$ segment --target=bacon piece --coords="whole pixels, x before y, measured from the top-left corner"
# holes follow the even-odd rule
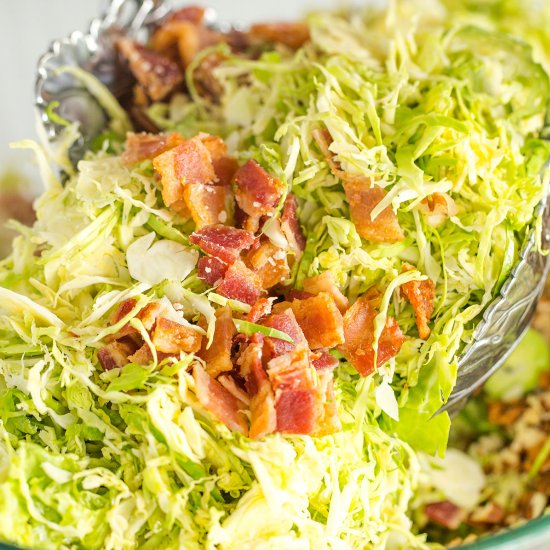
[[[129,361],[136,364],[143,365],[147,365],[153,362],[153,355],[151,349],[147,343],[145,343],[134,353],[128,357]],[[157,360],[159,363],[170,356],[170,354],[164,353],[157,351]]]
[[[327,350],[318,350],[312,354],[312,364],[317,371],[332,370],[339,366],[339,362],[336,358],[329,354]]]
[[[305,22],[283,22],[281,23],[270,23],[256,24],[251,26],[249,33],[251,37],[265,41],[282,44],[292,49],[298,49],[310,40],[309,28]]]
[[[258,323],[261,319],[265,317],[271,313],[272,305],[272,300],[263,297],[256,301],[253,305],[247,315],[247,321],[253,323]]]
[[[234,175],[240,166],[236,158],[227,156],[227,147],[224,141],[218,136],[202,133],[198,135],[204,145],[208,150],[210,154],[215,172],[218,180],[215,185],[230,186]]]
[[[197,136],[201,141],[208,151],[212,160],[218,160],[226,157],[227,153],[227,146],[221,137],[207,133],[201,132]]]
[[[459,527],[463,518],[463,511],[456,505],[449,501],[441,501],[427,504],[424,509],[425,514],[431,522],[438,524],[448,529],[453,530]]]
[[[147,331],[151,331],[156,323],[157,318],[163,314],[167,316],[168,312],[165,304],[159,301],[155,301],[148,304],[138,312],[137,316],[141,321]]]
[[[176,132],[172,132],[165,134],[160,134],[138,133],[128,132],[125,144],[125,150],[121,157],[124,164],[129,165],[137,163],[147,159],[151,159],[183,143],[186,139]]]
[[[199,52],[205,48],[226,40],[224,35],[209,28],[202,24],[204,13],[200,14],[198,10],[190,11],[180,16],[176,13],[164,22],[152,35],[150,42],[153,49],[173,59],[178,57],[184,68],[190,64]]]
[[[277,179],[270,175],[254,160],[250,160],[237,171],[234,177],[235,193],[237,202],[239,206],[245,213],[254,218],[258,218],[262,216],[273,212],[281,198],[284,190],[283,184]]]
[[[359,298],[344,315],[343,321],[345,342],[337,348],[363,377],[373,372],[375,368],[373,344],[374,340],[374,319],[378,313],[379,293],[369,292]],[[378,343],[376,368],[380,366],[398,353],[404,341],[405,337],[392,317],[388,317]]]
[[[364,239],[374,242],[392,243],[404,240],[404,234],[400,226],[396,215],[390,205],[386,208],[373,220],[370,215],[374,209],[386,195],[386,191],[377,185],[371,185],[371,181],[367,178],[348,178],[344,183],[344,189],[350,208],[351,218],[356,227],[357,231]]]
[[[142,323],[147,331],[152,330],[157,318],[161,315],[169,315],[166,305],[160,301],[153,301],[142,308],[136,315],[136,316]],[[137,302],[133,298],[122,303],[113,317],[113,324],[119,321],[133,309]],[[108,338],[117,340],[126,336],[138,335],[139,331],[128,323],[116,333]]]
[[[184,325],[163,317],[159,317],[157,321],[152,333],[152,341],[157,351],[170,354],[176,354],[181,352],[188,353],[198,352],[201,346],[202,335],[196,330],[188,326]]]
[[[190,76],[195,87],[197,95],[204,100],[208,100],[215,105],[219,105],[224,91],[224,87],[221,81],[216,75],[215,71],[223,62],[227,60],[227,55],[219,51],[212,51],[207,54],[202,56],[197,65],[195,65]]]
[[[202,256],[198,262],[198,277],[206,283],[212,286],[214,286],[221,282],[227,269],[227,265],[214,257]]]
[[[184,200],[198,231],[204,227],[221,223],[231,223],[231,203],[233,199],[232,193],[229,186],[218,186],[199,184],[194,184],[186,185],[184,189]]]
[[[240,361],[243,371],[247,373],[246,380],[246,387],[250,397],[250,411],[251,415],[250,438],[260,438],[275,431],[277,427],[277,416],[275,408],[274,394],[268,377],[262,365],[262,345],[261,341],[249,344],[243,352]]]
[[[115,325],[119,322],[135,308],[137,304],[137,299],[131,298],[120,303],[117,309],[112,316],[110,322],[111,325]]]
[[[262,291],[261,282],[257,275],[245,266],[239,259],[231,265],[226,272],[223,280],[216,289],[218,293],[228,298],[233,299],[252,305],[260,298]]]
[[[127,357],[133,353],[131,346],[123,342],[117,342],[112,342],[103,347],[98,350],[97,355],[99,362],[105,371],[123,367],[131,361]]]
[[[128,357],[128,360],[133,363],[140,365],[146,365],[150,364],[153,360],[153,355],[149,346],[146,342],[138,350]]]
[[[264,322],[263,325],[280,331],[285,333],[294,341],[292,343],[273,337],[265,337],[265,350],[268,357],[275,357],[291,351],[300,345],[307,345],[307,341],[302,330],[297,322],[292,309],[288,308],[280,313],[271,314]]]
[[[342,315],[338,309],[331,295],[325,292],[321,292],[316,296],[303,300],[293,300],[291,307],[297,322],[302,330],[308,342],[311,349],[327,348],[331,348],[344,343],[344,332]]]
[[[128,62],[130,70],[138,82],[145,90],[148,96],[154,101],[160,101],[170,94],[183,80],[183,75],[177,64],[166,57],[141,45],[132,39],[126,37],[118,40],[117,45],[122,55]]]
[[[233,157],[226,156],[219,158],[213,158],[213,162],[214,170],[218,179],[217,185],[230,186],[235,174],[239,167],[238,161]]]
[[[200,6],[186,6],[170,13],[168,17],[167,21],[187,21],[191,22],[195,24],[201,24],[204,20],[206,9]]]
[[[281,229],[287,240],[291,249],[294,253],[296,261],[299,261],[305,248],[306,240],[298,222],[297,213],[297,200],[293,194],[288,194],[286,199],[281,218]]]
[[[326,128],[321,129],[316,129],[311,133],[328,165],[333,175],[341,179],[344,177],[344,173],[341,168],[340,164],[334,160],[334,153],[330,149],[333,140],[329,132]]]
[[[340,290],[336,284],[332,272],[328,270],[318,275],[304,279],[303,284],[304,292],[314,295],[324,292],[328,293],[333,299],[341,313],[344,313],[349,307],[349,302],[347,298]]]
[[[295,299],[300,300],[304,300],[315,296],[315,293],[308,292],[302,290],[292,289],[286,294],[286,298],[288,301],[288,305],[290,305],[290,302]]]
[[[332,369],[324,369],[320,371],[317,371],[319,379],[318,392],[318,408],[315,428],[312,435],[318,437],[341,431],[342,427],[338,414],[337,405],[334,390],[334,379]]]
[[[118,323],[136,307],[137,303],[135,299],[131,298],[122,302],[112,316],[110,322],[111,326]],[[138,334],[138,330],[127,323],[115,333],[106,337],[107,342],[118,340],[127,336],[132,336]],[[140,312],[137,313],[138,317]]]
[[[205,339],[198,355],[204,360],[208,374],[215,378],[221,373],[233,370],[233,364],[231,358],[231,350],[233,337],[236,333],[236,329],[233,320],[231,309],[227,306],[217,310],[215,315],[216,317],[214,336],[210,347],[207,347],[207,343]]]
[[[268,289],[285,280],[290,275],[290,269],[287,260],[287,253],[267,240],[262,243],[259,247],[250,251],[246,257],[247,263],[252,267],[254,272],[260,277],[262,289]]]
[[[448,218],[457,214],[458,208],[453,199],[445,193],[440,193],[436,192],[422,200],[417,209],[423,214],[427,223],[432,227],[436,227],[442,224]]]
[[[254,242],[254,237],[250,232],[243,230],[218,224],[206,227],[193,233],[189,239],[191,243],[197,245],[206,253],[211,255],[228,264],[235,262],[239,258],[240,252],[251,247]]]
[[[318,415],[319,395],[316,380],[316,373],[309,361],[309,351],[305,345],[301,345],[292,351],[271,359],[268,364],[268,375],[275,395],[275,407],[277,414],[277,431],[282,433],[303,434],[310,434],[314,431]]]
[[[234,376],[230,374],[222,374],[217,377],[217,381],[232,395],[238,400],[245,404],[245,405],[250,406],[250,398],[246,391],[239,386],[236,381]]]
[[[230,430],[239,432],[245,435],[248,435],[248,427],[246,417],[241,410],[243,405],[226,389],[222,385],[207,374],[207,373],[200,365],[196,364],[193,369],[193,376],[195,383],[195,392],[200,403],[219,420],[225,424]]]
[[[194,137],[154,158],[153,163],[154,168],[161,175],[162,194],[165,205],[170,206],[177,201],[185,200],[183,187],[187,184],[209,184],[215,182],[217,178],[209,151],[199,137]]]
[[[173,150],[174,155],[175,171],[177,179],[185,184],[192,184],[199,183],[204,184],[213,183],[217,180],[210,152],[200,137],[197,136],[188,140],[184,143]]]
[[[421,339],[427,340],[430,335],[430,330],[428,323],[433,313],[435,304],[435,285],[432,280],[428,279],[423,281],[412,281],[405,283],[401,286],[401,290],[406,299],[411,303],[415,312],[417,328]],[[403,271],[415,270],[415,267],[407,263],[403,265]]]
[[[483,524],[495,525],[501,523],[505,516],[505,512],[499,504],[491,501],[485,504],[483,507],[475,509],[468,518],[468,523],[476,525]]]

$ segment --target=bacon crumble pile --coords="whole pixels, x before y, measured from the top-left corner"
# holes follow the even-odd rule
[[[193,366],[196,394],[202,405],[230,428],[255,438],[274,432],[321,435],[341,429],[334,395],[333,372],[340,362],[329,350],[336,350],[364,377],[397,354],[406,338],[393,318],[389,317],[376,343],[374,325],[383,293],[373,287],[351,306],[328,271],[304,280],[302,290],[288,288],[292,267],[302,256],[306,242],[297,217],[298,201],[285,185],[252,159],[241,165],[229,154],[222,138],[203,133],[188,139],[175,132],[164,134],[128,133],[123,160],[128,165],[151,160],[165,206],[186,220],[192,218],[196,229],[188,240],[202,251],[197,267],[198,277],[220,295],[250,305],[250,311],[243,320],[261,329],[251,337],[237,332],[233,316],[239,316],[226,306],[216,312],[215,334],[209,347],[202,328],[191,326],[168,300],[152,303],[136,313],[149,335],[159,361],[183,353],[193,353],[201,360]],[[218,50],[197,57],[206,48],[223,42],[237,55],[253,57],[265,47],[299,48],[310,39],[305,23],[257,24],[245,32],[220,33],[206,26],[204,9],[189,6],[170,15],[152,35],[147,47],[125,37],[118,41],[119,50],[135,78],[134,108],[164,99],[186,87],[184,74],[193,62],[192,81],[201,96],[217,103],[221,91],[212,71],[225,59]],[[332,156],[330,132],[318,128],[313,137],[335,176],[341,180],[358,233],[369,242],[401,242],[405,237],[394,210],[388,206],[374,220],[370,215],[387,193],[369,179],[349,176]],[[147,364],[153,359],[153,352],[138,330],[126,325],[97,355],[105,370],[130,363]],[[410,302],[415,310],[420,338],[427,339],[430,333],[428,323],[433,312],[434,284],[429,280],[402,284],[402,297]],[[120,306],[111,323],[118,323],[137,305],[129,300]],[[440,216],[446,214],[440,200],[434,200],[425,206],[427,215]],[[273,336],[273,330],[287,334],[289,342]],[[416,269],[407,263],[403,270]]]
[[[209,346],[204,334],[204,318],[195,326],[184,319],[179,307],[165,298],[151,303],[134,313],[147,331],[153,350],[135,324],[127,324],[98,351],[98,358],[104,369],[119,368],[129,363],[148,364],[156,357],[157,361],[192,353],[199,359],[193,366],[196,395],[202,405],[232,430],[257,438],[273,432],[297,434],[325,435],[341,429],[334,392],[333,371],[340,362],[329,350],[336,350],[365,377],[398,353],[405,339],[395,319],[389,316],[376,345],[374,323],[380,307],[381,292],[374,286],[351,306],[336,284],[329,270],[304,280],[302,291],[281,284],[289,279],[292,267],[302,256],[306,241],[297,218],[298,202],[292,193],[286,193],[285,185],[252,159],[241,165],[227,153],[227,147],[221,138],[206,133],[187,139],[177,133],[161,134],[129,133],[122,159],[128,166],[147,160],[152,161],[164,204],[177,215],[194,220],[196,228],[188,240],[202,251],[197,267],[198,277],[220,295],[250,305],[248,315],[235,313],[227,306],[217,309],[214,336]],[[432,281],[411,281],[402,285],[402,295],[414,307],[420,337],[426,339],[430,333],[428,323],[433,312],[434,290]],[[372,196],[362,188],[357,180],[353,180],[349,197],[353,212],[372,209]],[[389,226],[385,215],[384,220],[368,222],[384,231],[376,239],[390,241],[395,237],[396,217]],[[136,300],[128,300],[120,305],[110,322],[119,323],[136,308]],[[251,337],[236,331],[235,320],[244,321],[257,329]],[[279,235],[276,245],[263,232],[267,224]],[[415,269],[413,265],[405,264],[403,270]],[[280,333],[287,335],[287,339],[275,337]]]
[[[144,113],[142,109],[153,102],[165,100],[174,93],[186,89],[186,71],[193,63],[192,82],[200,96],[216,104],[222,92],[221,86],[213,74],[215,69],[226,57],[222,50],[211,51],[198,59],[198,55],[206,49],[224,43],[234,54],[255,59],[262,50],[274,45],[295,50],[304,45],[309,39],[309,30],[305,22],[269,23],[252,25],[247,31],[232,30],[225,32],[214,30],[207,25],[205,8],[189,6],[171,13],[152,34],[148,45],[145,46],[128,37],[120,38],[117,42],[118,49],[135,80],[133,91],[131,114],[144,129],[151,129],[155,125]]]

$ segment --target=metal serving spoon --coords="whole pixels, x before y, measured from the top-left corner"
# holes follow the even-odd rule
[[[54,140],[62,128],[50,120],[46,112],[47,105],[53,101],[59,102],[58,113],[64,118],[80,122],[82,137],[70,152],[74,161],[81,158],[90,141],[107,127],[108,118],[100,105],[76,79],[67,74],[59,74],[56,69],[65,65],[78,66],[92,73],[108,86],[117,98],[123,97],[130,89],[132,80],[119,63],[115,50],[115,40],[123,34],[146,40],[154,26],[166,16],[172,7],[168,0],[112,0],[103,16],[93,20],[88,33],[75,32],[64,39],[55,41],[39,61],[36,85],[36,105],[41,115],[41,120],[49,138]],[[442,409],[454,414],[464,406],[472,392],[500,367],[530,325],[550,267],[549,257],[539,253],[533,228],[526,238],[517,264],[503,285],[499,293],[488,306],[476,328],[472,341],[465,347],[459,358],[457,383],[447,403]],[[538,207],[543,216],[542,247],[547,250],[550,242],[550,204],[546,200]],[[215,26],[214,16],[210,14],[209,22]]]

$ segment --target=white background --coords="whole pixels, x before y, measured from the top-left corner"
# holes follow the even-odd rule
[[[9,150],[8,144],[13,141],[35,137],[33,103],[34,95],[33,91],[37,59],[47,49],[52,40],[66,36],[73,30],[87,30],[89,21],[101,12],[106,0],[0,0],[0,174],[10,165],[29,173],[34,173],[31,163],[32,156],[28,153]],[[230,21],[281,20],[293,17],[308,9],[340,3],[335,0],[200,0],[190,3],[210,6],[218,12],[220,19]],[[180,6],[186,3],[180,0],[171,3]]]

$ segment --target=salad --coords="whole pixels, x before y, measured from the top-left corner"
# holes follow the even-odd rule
[[[117,46],[135,81],[131,102],[123,109],[101,83],[77,68],[64,68],[85,84],[111,118],[109,130],[96,137],[75,169],[68,152],[80,133],[51,106],[51,120],[66,126],[58,143],[48,148],[27,140],[17,145],[35,150],[46,188],[35,204],[37,220],[32,228],[19,225],[11,256],[0,263],[0,536],[22,546],[46,548],[426,548],[426,536],[413,528],[409,508],[422,477],[419,453],[444,456],[451,420],[441,409],[455,385],[458,355],[472,337],[477,322],[513,268],[528,230],[541,224],[535,209],[547,192],[546,164],[550,151],[544,136],[550,88],[541,41],[536,49],[506,31],[506,17],[469,10],[467,5],[435,2],[429,11],[405,0],[380,10],[311,14],[304,22],[254,25],[247,32],[219,32],[206,27],[202,8],[184,8],[171,14],[144,45],[122,36]],[[61,179],[51,163],[65,171]]]

